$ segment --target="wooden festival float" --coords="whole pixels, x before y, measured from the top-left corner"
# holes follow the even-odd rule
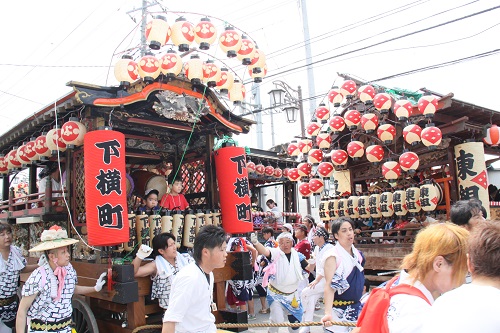
[[[415,92],[387,88],[382,86],[366,84],[347,75],[339,74],[346,80],[338,87],[333,87],[325,100],[315,111],[315,117],[306,127],[307,136],[291,142],[288,147],[288,154],[299,162],[297,172],[300,176],[289,180],[299,181],[299,192],[305,199],[320,188],[322,197],[319,208],[320,218],[326,222],[344,215],[367,224],[371,220],[374,226],[356,236],[356,246],[362,250],[366,257],[367,279],[376,282],[385,281],[392,276],[376,273],[397,271],[404,256],[409,253],[418,228],[382,230],[384,223],[399,217],[409,220],[423,211],[425,215],[441,221],[449,219],[450,206],[459,199],[479,198],[486,209],[490,208],[488,194],[487,165],[496,160],[485,161],[484,153],[499,155],[500,131],[496,125],[500,120],[498,112],[454,99],[452,93],[444,95],[425,89]],[[491,215],[496,216],[497,207],[491,206]]]
[[[207,56],[215,40],[230,60],[239,66],[258,83],[266,73],[265,55],[254,42],[232,26],[228,26],[218,35],[214,24],[206,16],[195,25],[180,16],[169,27],[164,16],[158,16],[147,25],[146,38],[153,52],[134,57],[125,55],[115,64],[115,76],[120,85],[105,87],[71,81],[67,84],[73,91],[24,120],[0,137],[0,149],[6,154],[0,158],[0,172],[3,178],[3,199],[0,203],[0,220],[13,224],[16,242],[25,252],[37,242],[42,231],[55,223],[68,230],[72,237],[81,240],[72,250],[72,263],[79,275],[79,284],[91,286],[102,271],[108,270],[108,285],[102,291],[83,298],[74,297],[73,319],[77,325],[77,332],[131,332],[137,328],[161,319],[162,312],[157,303],[149,299],[151,280],[147,278],[134,279],[132,265],[128,264],[140,244],[151,245],[151,239],[160,232],[172,232],[177,238],[177,246],[180,251],[190,251],[196,232],[205,224],[219,224],[230,234],[240,234],[252,232],[249,182],[244,148],[232,146],[226,138],[234,134],[247,133],[254,122],[240,117],[230,111],[230,106],[239,104],[246,95],[241,78],[229,67],[219,67],[217,59]],[[216,270],[214,296],[218,310],[215,314],[218,322],[246,322],[246,313],[228,311],[225,304],[225,281],[229,279],[249,279],[253,272],[248,253],[230,253],[225,268]],[[136,210],[146,189],[155,188],[160,192],[159,198],[168,191],[167,178],[176,175],[182,180],[191,211],[168,211],[164,209],[151,215],[142,214]],[[43,194],[37,190],[37,175],[41,168],[52,162],[59,163],[65,187],[63,191],[52,191],[50,184]],[[9,184],[21,170],[27,170],[29,177],[27,194],[15,196]],[[193,41],[200,49],[194,53]]]

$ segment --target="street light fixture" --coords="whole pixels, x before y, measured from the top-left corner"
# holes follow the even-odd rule
[[[271,108],[279,108],[286,113],[288,123],[294,123],[297,119],[297,112],[299,112],[301,125],[301,136],[303,136],[305,131],[304,116],[303,112],[302,95],[302,91],[300,86],[296,89],[294,89],[284,82],[285,81],[277,80],[272,82],[275,86],[275,88],[269,92],[271,99]]]

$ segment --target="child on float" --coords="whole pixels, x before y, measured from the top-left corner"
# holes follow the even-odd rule
[[[24,333],[28,322],[29,332],[49,332],[70,333],[72,320],[72,300],[73,294],[83,295],[100,291],[105,283],[105,272],[100,275],[94,287],[78,286],[77,275],[75,270],[70,263],[70,251],[68,245],[74,244],[79,241],[68,237],[67,231],[58,226],[52,226],[49,230],[44,230],[41,236],[41,243],[32,248],[29,252],[44,252],[39,262],[40,267],[34,270],[24,285],[22,291],[22,298],[20,302],[16,322],[16,333]],[[29,316],[30,321],[26,322]]]
[[[152,286],[151,299],[158,299],[160,307],[166,310],[168,306],[172,282],[176,274],[194,260],[189,254],[182,254],[177,252],[175,236],[170,233],[161,233],[153,238],[152,242],[153,248],[143,244],[140,247],[132,263],[134,267],[134,277],[140,277],[151,276],[152,281]],[[141,262],[151,254],[152,252],[155,260],[141,266]]]
[[[31,272],[39,266],[37,265],[27,265],[27,261],[23,256],[20,248],[12,244],[13,242],[13,234],[12,227],[6,223],[0,223],[0,288],[2,292],[0,296],[0,333],[11,333],[15,323],[17,309],[19,302],[17,296],[18,284],[19,286],[20,273],[26,273]]]
[[[160,206],[169,210],[184,210],[189,209],[189,204],[184,196],[181,192],[183,188],[182,180],[179,178],[175,178],[170,188],[170,193],[166,193],[161,199]]]
[[[139,207],[139,211],[146,214],[151,215],[159,212],[161,208],[162,207],[158,206],[158,201],[159,191],[155,189],[149,189],[145,191],[144,202],[144,206]]]

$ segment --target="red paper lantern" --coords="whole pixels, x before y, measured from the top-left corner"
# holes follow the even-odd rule
[[[334,116],[330,118],[329,122],[329,126],[330,128],[334,134],[338,134],[344,130],[345,126],[345,122],[343,117],[339,116]]]
[[[85,189],[86,214],[88,237],[88,243],[93,246],[109,246],[129,241],[129,233],[127,209],[125,158],[125,136],[121,132],[109,130],[96,130],[85,134],[84,145]],[[110,176],[113,181],[109,182]]]
[[[385,152],[384,151],[383,147],[379,145],[371,145],[366,148],[366,157],[368,161],[372,163],[377,164],[383,160]]]
[[[299,173],[297,168],[291,168],[288,170],[288,174],[287,176],[290,181],[294,182],[298,181],[301,177]]]
[[[399,163],[395,161],[390,160],[392,161],[387,161],[383,164],[382,169],[382,173],[385,178],[390,181],[395,181],[401,174],[401,169]]]
[[[322,162],[318,165],[317,172],[318,174],[324,178],[322,179],[327,179],[331,177],[334,171],[334,167],[332,163],[328,162]]]
[[[357,87],[355,82],[352,80],[346,80],[342,85],[340,89],[341,94],[347,98],[352,98],[354,94],[355,95]]]
[[[328,108],[326,107],[324,103],[321,103],[315,111],[315,115],[317,119],[318,120],[323,124],[327,123],[328,120],[330,116],[330,112]]]
[[[190,58],[186,64],[185,62],[184,70],[185,74],[188,78],[194,84],[201,84],[203,80],[204,76],[203,67],[203,62],[200,58],[198,54],[193,54]]]
[[[46,157],[50,157],[52,154],[51,150],[48,147],[46,141],[46,134],[48,134],[44,132],[44,133],[36,138],[35,143],[35,150],[36,152],[42,160]]]
[[[358,89],[358,96],[361,101],[366,105],[371,105],[375,96],[375,89],[370,85],[364,85],[359,88]]]
[[[331,156],[332,163],[336,166],[343,166],[347,164],[348,159],[348,155],[346,151],[341,149],[335,149],[337,150],[333,150]]]
[[[392,99],[390,95],[386,93],[378,93],[380,94],[376,94],[373,100],[373,104],[377,110],[379,110],[381,114],[385,114],[388,113],[392,105]]]
[[[300,140],[298,145],[299,149],[302,154],[307,154],[312,148],[312,141],[309,139],[303,139],[301,140]]]
[[[203,81],[207,86],[212,88],[216,87],[217,83],[220,79],[221,71],[217,65],[215,64],[213,60],[208,60],[203,64],[202,68],[203,72]]]
[[[300,153],[299,147],[296,141],[294,140],[288,145],[287,150],[288,155],[292,157],[294,156],[298,156]]]
[[[251,69],[253,73],[258,73],[263,70],[266,64],[266,57],[263,51],[259,49],[256,47],[251,64],[249,66],[248,64],[248,69]]]
[[[232,26],[226,27],[224,32],[222,32],[219,38],[219,45],[222,50],[226,53],[228,58],[236,57],[238,51],[241,49],[242,39],[240,35]]]
[[[58,150],[63,153],[67,148],[67,146],[65,142],[63,142],[61,133],[61,129],[55,128],[50,130],[49,131],[46,136],[46,142],[47,146],[52,152],[56,152]]]
[[[308,163],[304,162],[303,163],[299,163],[297,167],[298,172],[301,177],[309,177],[311,173],[312,169],[312,165]]]
[[[316,122],[312,122],[308,124],[306,128],[306,134],[309,136],[318,136],[316,135],[320,132],[322,125]]]
[[[319,195],[324,189],[324,183],[320,178],[316,177],[313,177],[309,182],[309,187],[313,194],[315,195]]]
[[[364,154],[364,145],[362,142],[358,141],[351,141],[347,146],[347,152],[350,158],[357,159],[363,156]]]
[[[260,163],[256,165],[255,170],[256,174],[259,175],[264,175],[265,173],[265,166],[261,163]]]
[[[246,91],[246,90],[243,84],[238,80],[234,80],[234,81],[231,88],[229,89],[228,94],[228,98],[232,101],[234,105],[240,105],[243,100],[245,99]]]
[[[364,130],[369,134],[369,133],[373,133],[377,127],[379,123],[379,121],[377,115],[373,113],[367,113],[362,115],[361,120],[361,125]]]
[[[441,142],[442,138],[442,133],[440,129],[436,127],[432,123],[427,125],[426,126],[422,131],[421,134],[421,139],[423,144],[432,150],[437,148]]]
[[[246,168],[243,167],[246,160],[245,149],[241,147],[230,146],[221,148],[215,151],[215,160],[217,180],[220,196],[219,200],[222,214],[222,225],[225,231],[229,233],[245,233],[253,230],[251,211],[250,192],[248,186],[248,176]]]
[[[405,171],[410,173],[414,173],[418,169],[419,163],[419,158],[417,154],[413,152],[409,151],[407,151],[402,154],[399,158],[399,162],[401,169]]]
[[[404,140],[408,143],[412,145],[416,145],[417,144],[421,141],[421,137],[422,129],[419,125],[414,124],[410,124],[403,129],[403,134]]]
[[[402,99],[403,100],[397,100],[394,105],[394,113],[400,122],[401,121],[406,121],[412,113],[413,109],[413,107],[410,101]]]
[[[274,167],[273,167],[270,165],[269,165],[265,167],[264,173],[265,175],[270,177],[274,175]]]
[[[115,78],[119,81],[121,86],[128,86],[139,78],[138,67],[137,62],[133,61],[131,56],[127,55],[123,55],[121,59],[117,61],[114,68],[114,72]]]
[[[311,190],[308,182],[304,182],[299,185],[299,191],[302,196],[304,199],[310,196],[311,196],[312,192]]]
[[[247,170],[248,174],[256,172],[256,167],[255,163],[250,160],[249,161],[248,160],[246,164]]]
[[[7,162],[8,169],[14,169],[19,168],[21,167],[21,163],[17,158],[17,151],[18,147],[14,147],[14,149],[9,152],[6,156],[5,158]]]
[[[495,147],[499,145],[500,143],[500,128],[496,125],[491,125],[486,131],[486,135],[483,139],[484,142],[489,145]]]
[[[418,101],[417,107],[421,114],[423,114],[425,117],[432,118],[437,110],[438,106],[438,100],[435,96],[429,95],[423,95]]]
[[[178,46],[179,52],[184,52],[189,51],[189,46],[193,43],[195,36],[193,27],[191,23],[187,22],[184,17],[179,17],[171,27],[171,38],[174,45]]]
[[[281,168],[277,167],[275,168],[274,169],[273,176],[276,178],[281,178],[283,175],[283,170]]]
[[[256,49],[254,43],[244,35],[242,35],[241,45],[236,55],[239,60],[242,61],[242,65],[246,66],[251,64]]]
[[[30,161],[36,161],[39,159],[39,155],[37,153],[35,149],[36,141],[36,139],[32,138],[32,140],[27,143],[24,150],[26,154]]]
[[[20,146],[17,150],[16,159],[22,164],[20,165],[25,165],[30,163],[31,162],[28,157],[27,157],[25,152],[26,144],[25,142],[24,144]]]
[[[377,130],[377,134],[378,138],[384,142],[384,144],[388,144],[392,143],[396,134],[396,130],[394,126],[390,124],[383,124],[379,126]]]
[[[7,163],[5,159],[5,156],[1,155],[3,156],[0,156],[0,174],[8,174],[8,167]]]
[[[286,167],[288,168],[283,169],[283,173],[282,176],[284,177],[288,177],[288,173],[290,169],[291,168]]]
[[[332,141],[331,138],[330,133],[323,131],[319,133],[316,138],[316,144],[319,148],[324,150],[329,149]]]
[[[221,93],[225,93],[227,94],[229,90],[232,86],[234,82],[234,74],[230,72],[229,72],[227,68],[221,68],[221,72],[220,79],[217,83],[217,87],[220,91]]]
[[[314,164],[318,164],[322,162],[323,158],[323,153],[321,149],[314,148],[310,150],[310,151],[308,154],[308,159],[309,163]]]
[[[202,50],[208,50],[215,41],[217,37],[217,31],[214,25],[209,18],[205,17],[206,18],[201,18],[200,22],[194,27],[194,38],[195,42],[199,44],[199,48]]]
[[[171,35],[171,31],[169,26],[165,17],[158,14],[154,19],[147,24],[145,34],[146,39],[151,49],[158,50],[167,43]]]
[[[342,102],[344,97],[341,92],[339,88],[336,86],[335,86],[329,91],[328,96],[330,103],[332,103],[334,107],[339,107]]]
[[[72,148],[76,146],[79,146],[83,145],[84,137],[87,131],[85,125],[78,121],[78,118],[72,117],[67,122],[62,125],[61,130],[61,140],[66,144],[68,148]]]
[[[144,82],[148,83],[152,83],[159,75],[161,73],[160,62],[152,53],[147,52],[138,62],[138,72],[141,78],[143,78]]]
[[[180,74],[183,67],[183,63],[181,58],[174,50],[170,49],[167,52],[160,60],[160,69],[161,73],[169,78],[173,78]]]
[[[354,110],[349,110],[345,112],[344,116],[344,120],[346,124],[349,128],[350,130],[354,130],[357,129],[360,123],[361,119],[361,115],[359,111],[352,109]]]

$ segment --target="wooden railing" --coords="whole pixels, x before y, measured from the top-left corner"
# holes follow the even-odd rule
[[[355,242],[358,244],[370,245],[375,246],[383,246],[397,244],[409,243],[413,243],[416,235],[421,228],[422,227],[405,227],[407,228],[395,229],[388,229],[366,230],[362,230],[359,234],[355,236]]]

